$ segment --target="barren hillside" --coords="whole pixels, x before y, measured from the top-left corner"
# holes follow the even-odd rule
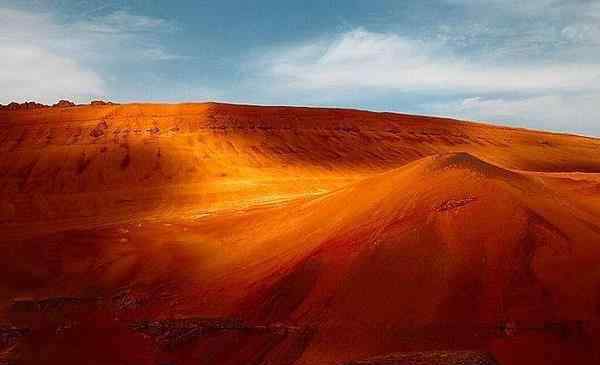
[[[26,110],[0,111],[0,197],[3,258],[0,267],[0,358],[13,363],[166,364],[276,364],[413,363],[433,358],[441,364],[492,362],[503,364],[595,363],[599,361],[600,271],[600,140],[436,118],[349,110],[242,106],[210,103],[171,105],[105,105]]]

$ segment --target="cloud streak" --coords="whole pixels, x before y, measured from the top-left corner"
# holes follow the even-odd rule
[[[395,34],[375,33],[360,28],[343,34],[328,42],[320,41],[293,47],[273,56],[266,66],[268,76],[276,82],[303,89],[313,89],[376,88],[421,91],[477,93],[494,93],[509,92],[532,93],[550,90],[576,91],[585,88],[597,88],[600,80],[600,65],[592,64],[573,64],[569,63],[502,66],[482,63],[453,55],[451,51],[443,48],[443,44],[428,43],[418,40],[408,39]]]

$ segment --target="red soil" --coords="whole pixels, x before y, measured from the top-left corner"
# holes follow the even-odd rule
[[[103,105],[0,112],[0,216],[2,256],[0,270],[0,324],[0,358],[27,363],[152,364],[337,364],[393,353],[468,350],[490,352],[500,364],[595,363],[599,361],[600,271],[600,140],[425,117],[346,110],[238,106],[218,104],[185,104],[181,105]]]

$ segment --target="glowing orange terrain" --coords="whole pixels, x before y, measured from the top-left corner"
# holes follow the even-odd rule
[[[0,363],[19,364],[468,364],[599,364],[600,358],[600,139],[489,126],[446,119],[348,110],[241,106],[208,103],[173,105],[102,105],[26,110],[0,111],[0,246]]]

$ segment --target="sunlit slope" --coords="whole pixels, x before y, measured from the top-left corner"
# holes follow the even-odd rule
[[[295,324],[312,325],[321,329],[298,363],[309,364],[329,358],[331,363],[389,352],[442,348],[482,346],[494,352],[493,341],[519,342],[520,338],[490,339],[480,333],[510,323],[521,329],[549,328],[530,343],[531,355],[536,362],[526,355],[513,363],[543,363],[543,351],[556,351],[563,360],[577,352],[588,360],[597,355],[583,345],[576,350],[568,348],[578,341],[586,345],[599,334],[594,329],[599,318],[597,290],[600,280],[597,264],[600,260],[600,229],[597,218],[575,208],[566,196],[544,187],[540,181],[493,166],[464,154],[427,159],[370,179],[339,192],[312,202],[313,219],[322,221],[323,240],[283,273],[276,268],[260,282],[271,279],[273,284],[259,293],[241,313],[257,308],[256,316],[262,320],[288,320]],[[546,335],[548,343],[552,342],[552,326],[568,327],[580,320],[582,332],[558,344],[538,346]],[[498,359],[508,361],[511,350],[496,350]],[[297,258],[289,247],[285,254]]]
[[[561,362],[595,363],[599,355],[592,345],[597,337],[600,277],[600,222],[590,211],[597,209],[591,202],[588,210],[562,190],[554,188],[545,179],[504,169],[462,152],[428,157],[354,183],[321,197],[307,197],[281,206],[215,214],[198,220],[171,220],[149,223],[118,225],[100,229],[66,232],[7,246],[3,277],[11,276],[22,281],[4,286],[2,294],[6,301],[15,296],[36,297],[62,296],[116,298],[126,289],[129,307],[113,303],[101,325],[107,328],[80,341],[90,350],[81,357],[93,355],[126,358],[149,364],[158,359],[179,364],[210,363],[336,364],[391,352],[432,350],[477,349],[491,351],[502,364],[544,364],[548,355]],[[309,331],[307,337],[279,340],[253,332],[227,332],[191,338],[189,343],[157,351],[126,324],[127,320],[183,317],[234,318],[262,326],[278,324]],[[51,335],[44,345],[54,349],[56,364],[72,356],[72,344]],[[123,343],[135,344],[117,355],[95,344],[112,333]],[[86,321],[71,331],[86,331]],[[24,341],[24,351],[31,351]]]
[[[1,220],[5,222],[47,222],[51,220],[76,224],[84,222],[108,222],[140,215],[155,216],[202,214],[206,211],[282,201],[299,196],[318,194],[333,190],[371,174],[400,166],[408,162],[437,153],[464,151],[504,167],[537,171],[600,171],[600,142],[594,139],[496,127],[445,119],[337,109],[243,106],[209,103],[203,104],[159,105],[143,104],[74,107],[0,112],[0,168]]]
[[[263,288],[269,280],[283,280],[268,290],[289,289],[292,293],[277,293],[281,300],[300,297],[293,288],[304,290],[301,303],[273,305],[274,313],[259,311],[256,315],[263,320],[287,320],[333,322],[340,316],[357,321],[363,316],[369,325],[389,323],[395,315],[405,324],[424,325],[432,321],[494,323],[508,319],[528,321],[567,318],[572,315],[590,318],[596,316],[595,287],[600,279],[594,268],[600,257],[600,229],[596,217],[572,204],[568,196],[545,186],[542,180],[506,170],[482,161],[468,154],[462,153],[428,157],[400,168],[370,178],[330,194],[304,202],[296,202],[284,207],[231,215],[198,222],[196,228],[201,231],[223,227],[223,251],[216,249],[203,277],[210,277],[210,271],[225,273],[223,287],[238,291],[237,282],[259,280]],[[294,277],[303,282],[310,277],[316,286],[309,290],[300,283],[293,284]],[[327,305],[320,301],[319,294],[328,296]],[[570,279],[574,274],[580,278],[575,284]],[[377,307],[367,311],[362,310],[364,305]],[[331,296],[341,295],[338,305]],[[250,308],[261,308],[253,303]]]

